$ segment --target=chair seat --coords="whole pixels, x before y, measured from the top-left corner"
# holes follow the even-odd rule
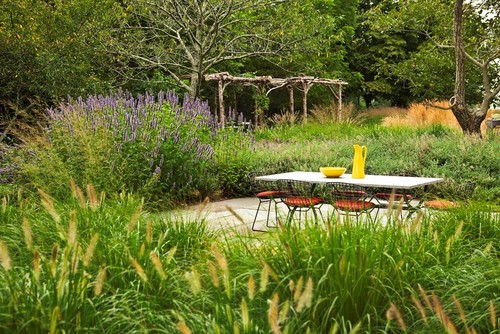
[[[394,200],[396,201],[400,201],[403,199],[407,201],[409,201],[413,199],[413,196],[410,194],[405,194],[395,193],[394,196]],[[392,193],[390,193],[380,192],[375,195],[378,199],[389,200],[390,200]]]
[[[294,207],[309,207],[317,205],[324,203],[324,199],[320,197],[313,197],[300,196],[296,197],[292,197],[286,198],[283,201],[286,205]]]
[[[285,190],[266,190],[268,191],[263,191],[256,194],[256,198],[257,197],[261,199],[269,199],[282,197],[287,195],[289,192]]]
[[[334,202],[334,206],[338,209],[343,211],[356,212],[365,211],[376,207],[376,204],[371,202],[365,201],[355,200],[343,199],[339,199]]]
[[[429,208],[436,209],[448,209],[455,208],[459,205],[456,203],[448,200],[442,199],[438,199],[434,200],[426,201],[424,203],[424,206]]]

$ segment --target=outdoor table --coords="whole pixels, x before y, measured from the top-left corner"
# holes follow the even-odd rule
[[[320,172],[314,172],[296,171],[291,172],[260,176],[255,178],[264,181],[292,180],[305,182],[313,184],[323,184],[344,183],[353,184],[367,188],[380,188],[391,189],[406,194],[413,189],[425,187],[429,185],[438,183],[445,180],[442,178],[420,177],[404,176],[378,175],[365,175],[365,178],[359,179],[352,178],[352,174],[343,174],[342,176],[334,178],[329,178],[325,176]],[[412,205],[410,200],[406,201],[406,195],[405,198],[406,209],[414,211],[419,209],[422,204],[422,199],[416,204]]]

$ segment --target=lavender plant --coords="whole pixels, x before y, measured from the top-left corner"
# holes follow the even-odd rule
[[[209,195],[217,190],[217,164],[214,153],[214,146],[220,146],[221,141],[229,140],[228,136],[222,136],[220,127],[216,118],[211,114],[208,103],[185,96],[182,101],[172,92],[161,92],[156,96],[147,93],[136,98],[127,92],[119,91],[108,96],[90,96],[86,98],[71,99],[55,108],[49,109],[50,127],[48,132],[49,144],[35,152],[29,168],[23,168],[23,172],[29,176],[30,182],[49,191],[47,183],[55,182],[46,179],[42,175],[49,175],[54,178],[54,169],[60,176],[56,182],[60,184],[68,184],[66,178],[72,178],[79,185],[93,184],[98,189],[109,193],[132,192],[144,196],[147,203],[160,203],[164,206]],[[231,141],[242,140],[245,136],[241,135],[236,139],[232,136]],[[50,158],[42,158],[50,154]],[[33,164],[35,158],[38,165]]]

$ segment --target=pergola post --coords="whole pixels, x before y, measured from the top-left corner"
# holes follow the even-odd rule
[[[337,112],[338,118],[337,116],[339,123],[342,119],[342,85],[340,84],[338,84],[338,114]]]
[[[287,87],[289,94],[290,112],[292,115],[294,112],[294,93],[293,86],[291,85],[287,85]]]
[[[223,90],[224,90],[223,85],[223,78],[221,77],[219,77],[218,82],[218,92],[219,112],[219,117],[220,123],[222,127],[225,127],[225,113],[224,109]]]

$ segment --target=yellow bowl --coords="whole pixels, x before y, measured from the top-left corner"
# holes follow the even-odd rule
[[[321,173],[327,177],[339,177],[345,173],[346,169],[347,168],[341,167],[321,167],[320,169]]]

